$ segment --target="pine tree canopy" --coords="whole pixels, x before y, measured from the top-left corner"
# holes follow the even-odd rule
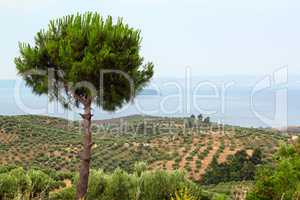
[[[50,21],[48,28],[37,33],[35,37],[35,44],[20,43],[20,56],[14,59],[18,72],[24,79],[27,85],[31,87],[34,93],[39,95],[44,94],[48,94],[53,101],[55,99],[61,102],[64,106],[68,107],[73,103],[77,106],[87,98],[91,98],[94,103],[105,110],[112,111],[120,107],[127,102],[143,88],[151,78],[153,74],[153,63],[144,63],[143,59],[140,55],[140,50],[141,40],[140,31],[130,27],[119,18],[115,23],[110,15],[106,20],[97,13],[88,12],[83,14],[70,15],[59,19]],[[88,90],[86,85],[81,83],[88,83],[87,86],[93,86],[94,90]],[[43,71],[43,73],[37,74],[38,71]],[[116,70],[110,72],[106,70]]]

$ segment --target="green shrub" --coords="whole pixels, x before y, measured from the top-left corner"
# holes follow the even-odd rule
[[[75,198],[75,188],[73,187],[69,187],[71,188],[65,188],[58,192],[52,193],[51,194],[49,200],[74,200]]]
[[[46,174],[44,172],[37,170],[30,170],[28,173],[28,175],[31,181],[31,194],[33,197],[38,196],[42,194],[44,195],[48,195],[49,191],[54,188],[55,184],[55,181]]]
[[[104,173],[102,170],[91,170],[90,174],[88,191],[86,199],[91,200],[155,200],[159,199],[164,200],[170,200],[172,195],[174,195],[180,188],[187,188],[190,195],[196,198],[194,200],[199,200],[210,199],[208,198],[204,198],[201,188],[187,179],[183,173],[176,171],[171,173],[166,171],[144,171],[141,173],[137,173],[129,174],[121,169],[117,169],[111,174]],[[71,188],[65,188],[57,191],[53,191],[54,189],[64,187],[63,182],[58,179],[62,179],[69,174],[60,173],[56,173],[53,171],[45,171],[45,172],[35,169],[30,169],[27,173],[21,168],[16,168],[9,172],[0,174],[0,199],[10,200],[18,198],[19,199],[39,199],[62,200],[70,200],[75,198],[75,188],[78,179],[78,175],[73,177],[73,183]]]
[[[168,172],[164,171],[155,171],[151,172],[144,172],[139,182],[139,186],[140,190],[138,195],[138,199],[141,200],[158,200],[156,199],[164,200],[168,200],[170,199],[172,194],[179,189],[184,187],[185,183],[185,179],[183,174],[179,172],[175,171],[174,173],[170,174]]]
[[[15,177],[11,176],[10,174],[6,174],[2,173],[1,175],[0,173],[0,199],[12,199],[17,195],[18,191],[18,185]]]
[[[25,192],[30,190],[31,185],[31,181],[26,172],[23,168],[17,168],[12,170],[8,173],[13,177],[14,177],[17,185],[18,191],[22,193],[23,194]]]
[[[108,186],[108,176],[105,175],[103,171],[104,170],[92,170],[91,173],[89,180],[87,199],[95,200],[100,199],[104,199],[105,195],[105,191],[107,190]]]
[[[205,184],[216,184],[222,182],[234,181],[253,180],[255,175],[256,168],[256,164],[257,165],[262,163],[262,159],[260,153],[259,155],[255,153],[250,158],[244,149],[240,151],[236,152],[236,154],[229,156],[228,160],[224,163],[218,163],[218,160],[215,154],[213,158],[213,159],[206,171],[205,175],[203,176],[202,183]]]
[[[136,162],[134,165],[134,171],[139,178],[143,172],[147,170],[147,164],[144,162]]]
[[[183,189],[182,189],[176,192],[174,196],[175,197],[171,197],[171,200],[194,200],[195,198],[191,196],[186,188],[185,188]]]
[[[229,199],[226,195],[220,194],[217,194],[213,195],[213,196],[212,200],[228,200]]]
[[[129,175],[124,171],[118,168],[114,172],[111,176],[110,180],[109,181],[109,186],[107,189],[106,193],[109,200],[118,200],[120,199],[125,200],[129,200],[134,199],[136,192],[136,182],[137,180],[135,176],[133,175],[131,176]]]
[[[17,166],[13,165],[7,165],[3,166],[0,166],[0,175],[2,173],[6,173],[12,170],[13,169],[17,168]]]
[[[276,155],[276,166],[266,166],[260,167],[256,175],[255,181],[255,185],[252,189],[247,196],[247,200],[258,200],[277,199],[294,200],[299,199],[300,183],[300,140],[293,145],[285,145],[281,147]]]

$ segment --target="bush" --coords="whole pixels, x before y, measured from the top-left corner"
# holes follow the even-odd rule
[[[130,175],[126,172],[118,168],[114,172],[113,174],[106,174],[101,170],[92,170],[89,180],[89,184],[87,196],[87,200],[120,200],[118,199],[127,200],[134,199],[136,192],[137,184],[137,177],[134,175]],[[78,176],[75,179],[75,185],[77,184]]]
[[[16,166],[12,165],[7,165],[3,166],[0,166],[0,175],[2,173],[6,173],[12,170],[13,169],[18,168]]]
[[[220,194],[215,194],[212,199],[213,200],[228,200],[229,199],[226,195]]]
[[[17,195],[18,191],[17,183],[16,178],[10,175],[11,174],[6,174],[2,173],[4,174],[0,174],[0,199],[12,199]]]
[[[44,195],[48,195],[49,191],[54,188],[55,184],[55,181],[46,174],[44,172],[37,170],[30,170],[28,173],[28,175],[31,181],[31,196],[35,197],[37,196]]]
[[[171,198],[171,200],[194,200],[194,199],[188,192],[186,188],[182,189],[175,193],[174,197]]]
[[[22,168],[18,168],[11,170],[9,173],[11,176],[15,178],[16,185],[18,189],[19,192],[23,194],[24,193],[27,191],[29,191],[31,186],[31,181],[29,177],[27,176],[26,171]]]
[[[50,196],[49,200],[74,200],[75,198],[75,188],[73,187],[69,187],[71,188],[65,188],[58,192],[52,193]]]
[[[140,187],[139,196],[138,200],[156,200],[158,199],[163,200],[170,199],[172,194],[179,189],[184,187],[185,185],[185,179],[183,174],[179,172],[175,171],[174,173],[170,174],[168,172],[164,171],[156,171],[152,172],[145,172],[142,176],[139,182],[139,189]]]
[[[103,170],[91,170],[86,200],[153,200],[171,200],[171,197],[176,198],[174,195],[183,188],[187,188],[183,193],[188,192],[188,197],[193,197],[194,200],[199,200],[212,199],[204,196],[202,191],[199,186],[187,179],[183,173],[176,171],[171,173],[166,171],[145,171],[142,173],[129,174],[121,169],[117,169],[111,174],[104,173]],[[72,187],[68,188],[64,188],[57,191],[52,191],[56,188],[62,188],[61,181],[56,181],[50,177],[60,178],[62,174],[49,171],[51,173],[51,177],[44,172],[34,169],[29,170],[27,173],[21,168],[16,168],[7,173],[0,174],[0,199],[10,200],[18,198],[19,199],[28,199],[32,198],[56,200],[73,200],[75,196],[75,187],[79,176],[74,176]]]
[[[242,151],[238,151],[235,155],[230,156],[228,160],[224,163],[218,163],[217,158],[215,155],[213,159],[203,178],[202,183],[207,184],[216,184],[221,182],[236,181],[253,180],[255,176],[256,166],[257,165],[262,163],[261,159],[262,161],[261,153],[254,153],[256,152],[260,152],[260,150],[255,150],[253,154],[253,156],[249,157],[246,152],[245,150],[240,150]]]
[[[264,166],[259,169],[256,175],[255,181],[255,185],[251,191],[247,194],[247,200],[258,200],[277,199],[294,200],[299,199],[300,183],[300,139],[297,144],[291,145],[285,145],[280,148],[276,156],[276,166]]]
[[[118,168],[118,169],[115,170],[111,177],[109,181],[109,186],[107,189],[106,193],[110,200],[120,200],[118,199],[127,200],[134,199],[136,192],[136,178],[133,174],[133,176],[129,176],[126,172]]]
[[[108,187],[108,176],[106,176],[102,170],[92,170],[90,175],[88,188],[87,199],[92,199],[90,200],[96,199],[94,200],[100,199],[104,199],[105,195],[106,194],[104,194]]]
[[[147,170],[147,164],[144,162],[138,162],[136,163],[135,163],[134,167],[134,171],[139,178],[141,176],[143,172]]]

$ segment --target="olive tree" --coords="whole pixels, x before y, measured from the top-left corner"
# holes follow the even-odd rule
[[[66,108],[71,109],[76,107],[83,108],[84,112],[82,113],[84,134],[83,139],[83,149],[80,155],[81,163],[76,198],[81,199],[85,197],[87,191],[92,145],[91,121],[92,115],[92,106],[96,106],[108,111],[113,111],[121,107],[132,99],[149,81],[153,74],[153,63],[145,63],[140,54],[140,50],[141,40],[140,31],[130,27],[120,18],[115,22],[110,16],[105,19],[97,13],[88,12],[83,14],[70,15],[59,19],[50,21],[47,29],[43,29],[36,34],[34,46],[24,42],[19,44],[20,54],[15,60],[17,70],[28,86],[32,88],[33,92],[39,95],[46,94],[51,98],[48,99],[58,101]]]

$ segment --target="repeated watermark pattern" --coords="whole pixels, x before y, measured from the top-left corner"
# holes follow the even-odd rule
[[[38,75],[48,77],[48,106],[43,108],[34,108],[29,106],[24,103],[21,97],[22,91],[21,89],[23,82],[21,78],[16,80],[14,92],[14,99],[17,106],[25,113],[31,114],[44,115],[63,114],[72,120],[78,119],[76,114],[82,112],[82,108],[78,108],[73,105],[71,111],[63,108],[60,104],[62,102],[72,105],[75,100],[67,98],[62,90],[67,87],[74,91],[78,88],[84,88],[88,90],[92,96],[99,96],[101,102],[103,99],[104,89],[103,76],[107,74],[116,74],[126,79],[130,88],[131,103],[126,104],[115,112],[119,113],[125,110],[130,106],[134,106],[137,114],[150,116],[159,113],[163,116],[169,116],[181,114],[196,113],[200,113],[204,116],[212,116],[216,114],[225,116],[227,113],[226,106],[228,102],[228,90],[237,84],[234,80],[218,83],[208,80],[204,81],[200,81],[195,84],[191,82],[191,69],[186,66],[184,83],[174,80],[165,82],[159,85],[150,81],[148,87],[155,91],[157,96],[163,93],[162,88],[172,88],[172,92],[160,96],[151,108],[144,106],[142,100],[138,98],[134,99],[134,82],[130,75],[118,70],[104,70],[99,73],[99,82],[100,88],[98,88],[88,81],[88,80],[76,83],[65,83],[57,81],[53,82],[55,75],[62,79],[64,75],[63,72],[59,72],[39,70],[28,71],[25,76]],[[278,68],[255,83],[251,88],[251,92],[247,94],[249,99],[249,108],[256,118],[269,127],[280,128],[288,127],[288,66]],[[255,99],[256,95],[265,90],[272,90],[272,105],[274,105],[271,116],[259,111],[255,106]],[[137,132],[133,127],[129,128],[125,121],[119,123],[119,132],[123,130],[129,130],[132,132]],[[214,101],[217,106],[208,108],[198,102],[202,100]],[[180,128],[184,131],[189,124],[189,118],[187,114],[187,117],[180,119],[182,120]],[[219,127],[224,127],[224,121],[221,119],[215,119],[213,125]],[[196,130],[203,130],[207,124],[201,123],[195,124]],[[108,129],[104,124],[97,124],[97,130]],[[153,130],[167,129],[160,124],[156,124]],[[143,127],[147,127],[147,118],[146,116]],[[171,109],[169,105],[170,101],[175,102]],[[173,126],[169,125],[168,129],[169,133]],[[208,95],[202,92],[209,90]],[[58,101],[50,101],[56,98]],[[220,128],[218,129],[224,132],[224,129]],[[97,109],[95,105],[92,109]]]

